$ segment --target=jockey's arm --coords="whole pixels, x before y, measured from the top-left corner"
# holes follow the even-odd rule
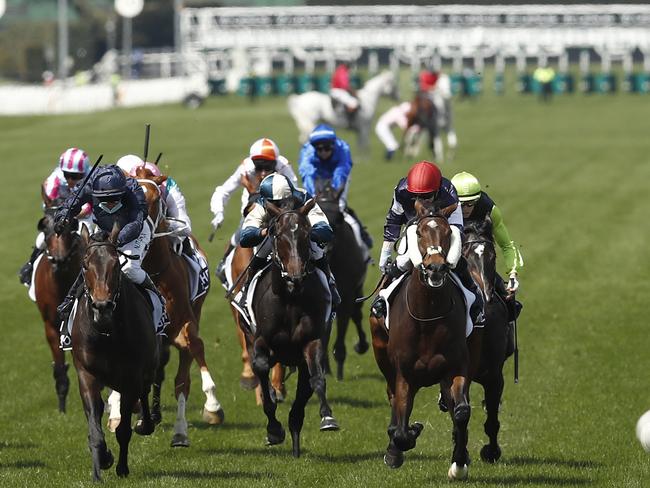
[[[242,162],[230,177],[221,185],[216,187],[210,202],[210,208],[213,214],[223,213],[226,205],[232,194],[241,184],[241,178],[244,171],[244,165]]]
[[[313,195],[315,194],[314,183],[314,177],[317,169],[313,163],[313,159],[315,158],[315,151],[312,145],[308,143],[306,143],[301,150],[299,158],[299,168],[298,166],[299,173],[302,179],[303,187],[309,194]]]
[[[174,218],[178,219],[184,223],[172,222],[171,224],[172,228],[177,227],[182,227],[181,235],[189,235],[191,232],[191,221],[187,212],[186,207],[185,199],[176,181],[171,178],[168,178],[167,183],[167,195],[166,199],[167,209],[167,215]]]
[[[406,217],[402,206],[395,196],[392,198],[392,203],[385,220],[384,231],[384,240],[381,251],[379,261],[379,267],[384,273],[386,270],[385,268],[391,256],[392,248],[394,244],[399,238],[402,225],[406,224]]]
[[[512,273],[517,273],[519,268],[523,266],[523,259],[514,241],[511,240],[510,236],[502,217],[500,209],[495,204],[491,211],[490,216],[493,226],[493,235],[497,244],[502,250],[508,275]]]
[[[240,237],[240,245],[243,247],[254,247],[264,240],[265,235],[262,228],[266,214],[264,207],[260,203],[255,203],[243,222]]]
[[[335,190],[338,190],[344,186],[347,181],[352,168],[352,160],[349,147],[344,141],[338,149],[340,157],[339,161],[333,173],[332,180],[332,185]]]
[[[143,224],[148,214],[146,198],[143,189],[134,178],[127,178],[127,189],[124,196],[125,204],[128,210],[129,222],[120,230],[117,243],[118,247],[132,241],[138,237],[142,231]]]
[[[55,222],[59,222],[68,216],[75,216],[79,214],[83,206],[91,202],[92,200],[92,183],[88,182],[83,188],[75,187],[75,191],[71,191],[66,199],[56,213],[55,218]],[[77,192],[80,192],[79,197],[75,202]]]
[[[330,242],[333,238],[333,233],[326,216],[317,203],[314,206],[308,214],[308,218],[312,227],[310,236],[311,240],[319,244]]]

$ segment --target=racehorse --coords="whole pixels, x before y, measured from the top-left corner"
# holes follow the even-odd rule
[[[470,416],[469,389],[471,375],[470,366],[470,354],[480,353],[480,333],[475,331],[471,334],[476,340],[466,340],[466,314],[462,292],[452,281],[446,259],[451,243],[451,233],[447,218],[455,206],[436,212],[417,199],[415,206],[417,214],[414,233],[407,231],[409,256],[415,262],[412,272],[405,278],[390,305],[389,318],[390,333],[382,316],[371,315],[370,321],[375,358],[387,382],[387,391],[392,410],[391,420],[388,428],[389,442],[383,461],[391,468],[400,468],[404,459],[403,452],[413,448],[423,428],[421,423],[408,424],[415,396],[420,388],[439,383],[450,408],[453,425],[453,444],[452,464],[448,473],[450,480],[467,478],[469,458],[467,450],[468,432],[467,428]]]
[[[175,382],[175,394],[177,401],[177,414],[171,447],[188,447],[189,443],[185,410],[191,386],[190,368],[194,358],[200,368],[202,389],[206,396],[203,412],[203,419],[210,424],[217,425],[223,423],[224,413],[216,396],[216,387],[206,363],[203,342],[199,335],[199,324],[202,308],[207,292],[191,302],[190,291],[190,279],[187,260],[173,249],[175,239],[168,230],[163,208],[159,186],[166,181],[166,176],[155,177],[148,168],[137,168],[136,174],[139,182],[145,192],[148,206],[148,214],[154,223],[155,233],[142,265],[166,299],[166,309],[171,322],[165,331],[167,338],[163,343],[162,356],[153,387],[152,404],[152,417],[156,423],[161,422],[160,394],[164,377],[164,368],[169,360],[170,342],[179,350],[179,362]],[[203,253],[195,239],[190,236],[197,249]]]
[[[83,252],[80,236],[76,231],[76,219],[58,236],[54,231],[54,216],[59,202],[55,202],[44,196],[46,208],[44,217],[39,220],[38,230],[44,233],[46,246],[45,255],[39,262],[34,275],[34,287],[36,303],[44,323],[46,336],[53,360],[52,366],[59,411],[65,414],[66,408],[66,400],[69,389],[69,379],[67,373],[69,366],[65,361],[65,355],[59,344],[59,329],[61,321],[56,307],[61,303],[80,272]]]
[[[430,91],[416,93],[411,105],[411,110],[407,116],[408,121],[404,134],[404,155],[410,158],[416,157],[418,153],[422,131],[413,129],[421,128],[426,130],[428,137],[428,147],[432,152],[435,160],[441,162],[445,159],[441,132],[445,132],[447,136],[447,142],[449,154],[446,160],[451,163],[457,146],[457,139],[453,125],[453,120],[451,104],[451,92],[449,79],[447,75],[441,74],[435,89]]]
[[[339,206],[339,201],[343,188],[337,192],[331,186],[330,181],[317,183],[317,190],[316,201],[325,214],[334,233],[334,237],[326,250],[332,272],[335,278],[341,301],[337,309],[337,335],[333,350],[333,354],[337,364],[337,379],[342,381],[346,354],[345,338],[350,318],[356,326],[359,341],[353,347],[358,354],[364,354],[369,348],[362,322],[362,313],[363,303],[357,303],[356,298],[363,295],[363,285],[367,269],[367,265],[351,228],[344,220],[344,216]],[[327,334],[324,346],[327,358],[329,338]],[[328,360],[325,369],[328,370]]]
[[[120,255],[117,246],[119,228],[116,224],[107,239],[103,234],[90,236],[87,227],[82,226],[81,237],[86,250],[83,260],[82,270],[84,281],[84,292],[77,305],[72,331],[73,350],[72,354],[79,381],[79,389],[88,423],[88,443],[93,461],[93,480],[100,481],[100,470],[110,468],[113,463],[113,455],[107,447],[101,425],[104,404],[100,391],[105,385],[122,394],[121,408],[122,420],[116,430],[116,435],[120,448],[116,474],[121,477],[128,476],[128,446],[132,434],[131,415],[136,402],[140,401],[141,417],[135,427],[136,434],[147,435],[153,433],[155,425],[150,416],[148,397],[154,377],[159,357],[159,345],[154,329],[151,306],[148,298],[121,272]]]
[[[349,128],[357,132],[359,149],[366,151],[369,147],[369,136],[372,122],[380,95],[386,94],[398,100],[398,85],[394,72],[384,71],[367,81],[362,88],[357,91],[357,96],[360,105],[351,128],[348,117],[344,113],[340,114],[335,111],[329,94],[312,91],[297,95],[289,95],[288,100],[288,108],[300,132],[299,139],[301,143],[305,142],[313,129],[321,122],[327,123],[337,128]]]
[[[298,379],[295,399],[289,414],[289,427],[292,439],[293,457],[300,457],[300,434],[304,419],[304,409],[314,390],[320,399],[321,430],[337,430],[338,426],[326,399],[326,382],[322,367],[323,337],[326,332],[330,297],[327,278],[311,267],[310,260],[311,247],[310,234],[311,227],[307,215],[316,203],[312,200],[297,210],[293,210],[294,204],[278,207],[267,201],[266,207],[271,219],[268,229],[273,248],[270,269],[260,277],[253,294],[252,309],[257,322],[243,329],[253,369],[261,385],[264,411],[267,417],[267,445],[274,445],[284,442],[285,431],[276,417],[276,403],[271,395],[268,375],[271,367],[277,363],[298,368]]]
[[[502,455],[497,438],[500,427],[498,413],[504,386],[503,366],[507,356],[507,340],[508,312],[506,304],[501,296],[494,288],[500,278],[496,272],[496,253],[492,233],[492,222],[488,219],[480,222],[466,222],[464,227],[465,239],[463,246],[463,254],[467,261],[469,270],[484,295],[486,322],[484,332],[480,366],[473,379],[484,387],[487,418],[484,424],[484,430],[489,439],[489,444],[484,445],[480,452],[482,460],[495,463]]]

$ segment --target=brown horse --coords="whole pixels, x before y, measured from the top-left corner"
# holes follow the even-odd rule
[[[45,254],[41,259],[35,272],[34,281],[36,303],[45,326],[45,334],[51,353],[53,362],[52,366],[59,411],[65,414],[66,408],[66,400],[69,389],[69,379],[67,373],[69,366],[65,361],[64,351],[59,347],[59,327],[61,321],[57,312],[57,307],[62,301],[80,272],[83,253],[80,243],[80,237],[76,232],[75,220],[58,236],[54,231],[54,221],[53,216],[57,209],[56,202],[46,199],[45,216],[38,222],[38,230],[44,234],[46,246]]]
[[[284,442],[285,431],[276,417],[276,403],[271,394],[268,375],[272,366],[277,363],[298,367],[298,380],[295,399],[289,414],[289,426],[292,438],[292,450],[295,457],[300,457],[300,434],[304,419],[304,409],[311,395],[316,392],[320,400],[321,430],[337,430],[338,426],[326,399],[326,387],[325,376],[322,368],[323,344],[330,298],[327,282],[312,267],[310,262],[311,248],[310,233],[311,227],[307,215],[316,203],[312,200],[295,211],[290,207],[280,208],[267,202],[267,210],[272,219],[269,228],[269,235],[272,242],[272,263],[269,270],[261,276],[253,295],[252,308],[258,323],[253,330],[246,327],[244,331],[253,369],[260,382],[262,389],[264,411],[267,417],[267,444],[272,445]]]
[[[337,192],[326,182],[318,185],[316,201],[325,214],[334,233],[334,238],[327,248],[328,257],[331,269],[336,281],[338,291],[341,298],[341,302],[337,309],[337,334],[333,350],[333,354],[337,364],[337,380],[343,380],[344,363],[347,355],[345,343],[345,338],[350,318],[356,326],[358,341],[354,346],[355,351],[360,354],[365,353],[369,348],[362,322],[363,318],[362,313],[363,303],[357,303],[356,298],[363,296],[363,284],[365,280],[367,265],[351,228],[344,220],[344,216],[339,206],[339,201],[343,188]],[[324,345],[326,352],[329,341],[329,337]],[[330,362],[326,361],[326,371]]]
[[[143,262],[143,268],[150,276],[166,300],[166,307],[170,322],[166,330],[167,339],[163,343],[162,357],[153,387],[152,410],[154,421],[161,422],[160,395],[164,373],[164,368],[170,357],[170,342],[179,350],[179,362],[175,382],[175,394],[177,401],[177,415],[174,427],[175,431],[171,443],[172,447],[185,447],[189,446],[185,408],[191,385],[190,369],[193,358],[197,363],[200,369],[203,391],[206,396],[203,412],[203,419],[210,424],[217,425],[223,423],[224,412],[216,396],[216,386],[211,376],[205,359],[204,344],[199,335],[199,324],[203,302],[207,292],[191,302],[190,295],[190,278],[186,259],[173,250],[175,238],[169,235],[167,222],[164,215],[159,185],[166,181],[166,176],[156,177],[146,168],[139,168],[137,172],[138,180],[144,190],[148,205],[149,217],[153,220],[156,234],[152,240],[146,257]],[[195,246],[203,253],[193,236],[190,236]]]
[[[496,252],[492,234],[492,222],[488,219],[479,222],[465,221],[465,240],[463,244],[463,254],[467,261],[469,270],[484,295],[486,322],[484,333],[480,366],[473,379],[484,387],[487,418],[484,424],[484,430],[489,439],[489,444],[484,445],[480,453],[482,459],[487,462],[495,462],[502,456],[497,437],[500,429],[499,408],[504,386],[503,367],[507,354],[508,311],[502,295],[505,295],[505,290],[496,291],[497,286],[503,287],[503,282],[496,272]]]
[[[86,249],[82,267],[84,282],[84,292],[78,303],[72,330],[73,349],[72,354],[79,381],[79,389],[88,423],[88,443],[93,461],[93,480],[100,480],[100,469],[109,469],[113,462],[113,455],[107,447],[101,425],[104,403],[101,394],[102,387],[107,386],[122,394],[121,411],[122,419],[115,433],[120,447],[116,471],[119,477],[128,476],[128,445],[132,435],[131,416],[136,402],[140,401],[141,417],[135,428],[136,434],[147,435],[153,433],[155,426],[150,417],[148,398],[158,361],[159,345],[154,329],[151,305],[141,290],[122,274],[120,262],[120,254],[116,245],[119,229],[116,224],[107,239],[104,235],[90,237],[86,226],[82,228],[81,236]]]
[[[451,242],[451,230],[446,218],[453,211],[453,207],[439,213],[431,211],[418,199],[415,206],[417,214],[416,227],[417,242],[408,242],[409,246],[417,246],[417,252],[412,249],[408,253],[419,254],[421,261],[404,280],[391,303],[389,317],[390,334],[382,317],[371,315],[370,321],[375,358],[386,379],[388,396],[392,410],[391,420],[388,428],[389,442],[383,462],[395,469],[403,464],[403,451],[412,449],[424,426],[420,423],[408,424],[415,396],[420,388],[439,383],[450,408],[453,425],[453,447],[452,464],[447,475],[452,479],[466,478],[469,459],[467,449],[468,433],[467,428],[470,416],[469,392],[470,378],[470,351],[477,351],[476,341],[480,341],[480,332],[473,332],[474,339],[468,344],[466,337],[466,316],[463,294],[451,280],[446,258]]]
[[[419,128],[426,131],[427,137],[427,147],[431,150],[436,161],[443,161],[443,145],[440,133],[441,120],[442,116],[438,107],[428,92],[417,92],[411,104],[411,109],[407,115],[407,126],[404,132],[405,156],[416,157],[420,144],[421,130],[413,130]]]

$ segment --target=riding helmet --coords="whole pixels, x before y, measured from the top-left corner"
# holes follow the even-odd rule
[[[454,186],[455,187],[461,202],[476,200],[480,197],[481,189],[480,183],[476,177],[469,173],[465,172],[460,172],[453,176],[451,181]]]
[[[407,189],[410,193],[421,194],[425,194],[435,192],[440,188],[442,176],[439,168],[434,163],[427,161],[421,161],[414,164],[409,171],[407,177]]]
[[[95,198],[105,199],[109,197],[121,197],[126,191],[126,179],[122,171],[116,165],[110,165],[101,169],[93,180],[92,189],[92,193]]]

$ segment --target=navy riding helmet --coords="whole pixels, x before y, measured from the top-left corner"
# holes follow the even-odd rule
[[[126,179],[123,173],[118,167],[112,165],[101,169],[93,181],[92,190],[93,196],[101,200],[116,200],[123,196],[126,191]]]

